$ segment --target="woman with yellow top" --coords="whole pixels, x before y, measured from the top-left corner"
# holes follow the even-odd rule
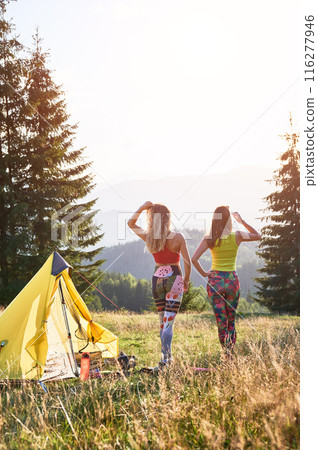
[[[227,351],[233,349],[236,341],[235,320],[235,316],[240,294],[240,285],[238,276],[236,270],[236,261],[238,249],[241,242],[259,240],[261,236],[258,232],[244,221],[238,213],[233,213],[234,218],[239,222],[243,224],[247,231],[241,231],[233,232],[231,214],[227,206],[219,206],[214,212],[210,234],[208,237],[204,237],[192,258],[192,262],[201,275],[208,278],[207,291],[213,307],[218,327],[219,340],[223,348]],[[207,249],[210,249],[212,256],[212,271],[206,272],[199,263],[199,259]]]

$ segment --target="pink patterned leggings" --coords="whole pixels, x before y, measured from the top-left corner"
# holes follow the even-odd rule
[[[181,272],[180,267],[176,265],[172,265],[170,266],[156,266],[152,281],[152,288],[154,300],[159,314],[161,346],[161,362],[168,363],[172,361],[172,351],[171,347],[173,335],[173,327],[176,315],[180,308],[183,292],[183,278]]]
[[[222,271],[211,271],[210,275],[208,279],[207,290],[213,308],[217,323],[218,329],[219,340],[221,344],[226,350],[231,349],[234,347],[236,341],[235,318],[237,308],[240,295],[240,285],[238,276],[235,271],[228,272]]]

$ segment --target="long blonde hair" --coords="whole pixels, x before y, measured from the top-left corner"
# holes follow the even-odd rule
[[[155,253],[160,251],[164,249],[166,242],[167,238],[171,231],[170,229],[171,223],[171,215],[169,209],[165,206],[161,204],[155,204],[147,210],[148,225],[146,241],[146,246],[150,253]]]

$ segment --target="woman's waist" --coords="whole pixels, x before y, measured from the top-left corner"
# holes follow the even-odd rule
[[[159,254],[155,255],[152,256],[154,256],[154,260],[156,265],[179,265],[180,263],[180,256],[179,254],[173,255],[163,255],[166,257],[162,257],[162,255],[157,255]]]
[[[222,264],[231,264],[235,262],[237,258],[238,250],[229,248],[230,249],[225,249],[216,247],[211,250],[212,261]]]
[[[171,267],[174,266],[181,268],[180,263],[176,262],[170,263],[157,263],[156,261],[155,266],[156,267],[171,266]]]
[[[233,275],[231,276],[238,276],[236,270],[232,270],[226,271],[213,269],[209,271],[209,277],[215,276],[219,276],[226,277]]]
[[[211,270],[224,271],[236,271],[236,257],[234,258],[212,258],[212,263]]]

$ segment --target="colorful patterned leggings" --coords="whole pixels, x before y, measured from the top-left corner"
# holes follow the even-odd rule
[[[161,350],[161,362],[168,363],[172,360],[172,352],[171,347],[173,335],[173,326],[176,315],[180,308],[183,292],[183,278],[179,266],[175,265],[169,266],[156,266],[152,281],[152,288],[154,300],[159,314],[160,326]]]
[[[222,346],[227,350],[233,349],[236,341],[235,318],[236,311],[240,295],[240,285],[238,276],[235,271],[227,272],[213,270],[208,278],[207,291],[213,307],[218,327],[219,340]]]

